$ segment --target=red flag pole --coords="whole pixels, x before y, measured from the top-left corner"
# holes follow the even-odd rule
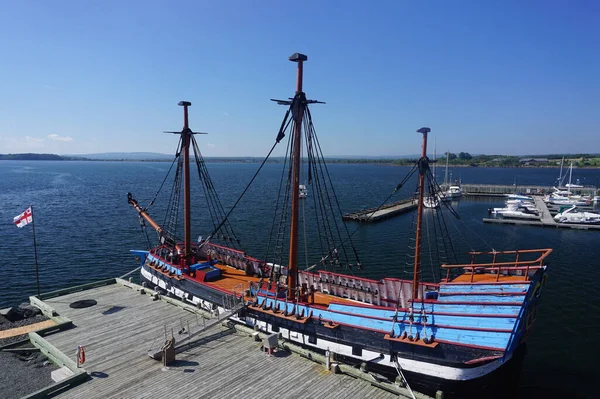
[[[37,252],[37,248],[35,232],[35,219],[33,213],[33,207],[34,206],[30,205],[32,221],[33,238],[34,246],[35,264],[36,270],[37,290],[37,294],[39,298],[40,296],[40,289],[39,274],[38,261]]]

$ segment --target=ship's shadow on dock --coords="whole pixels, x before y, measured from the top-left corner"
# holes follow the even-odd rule
[[[291,355],[291,353],[285,350],[277,349],[279,350],[275,350],[270,356],[272,357],[279,358],[285,358]]]
[[[176,360],[173,362],[169,363],[169,368],[194,367],[199,365],[199,363],[195,361],[181,360]],[[186,368],[182,371],[187,372],[193,372],[196,370]]]
[[[210,343],[219,339],[225,337],[235,334],[236,330],[234,329],[226,329],[228,330],[218,332],[210,335],[205,336],[191,342],[186,343],[180,346],[176,346],[176,353],[180,353],[185,352],[204,345]]]
[[[109,375],[107,373],[99,371],[94,371],[88,373],[90,377],[95,378],[107,378]]]

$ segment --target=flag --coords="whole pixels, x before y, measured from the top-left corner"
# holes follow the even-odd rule
[[[32,223],[33,220],[31,207],[29,207],[29,208],[19,215],[15,217],[14,218],[14,223],[17,227],[21,228],[30,223]]]

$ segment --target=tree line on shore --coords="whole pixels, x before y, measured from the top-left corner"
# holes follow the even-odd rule
[[[453,166],[478,167],[559,167],[564,159],[564,165],[568,166],[572,163],[574,167],[600,167],[600,154],[580,154],[560,155],[554,154],[550,155],[522,156],[494,155],[472,155],[466,152],[461,152],[457,154],[448,152],[443,155],[435,161],[439,165],[445,165],[447,163]],[[401,165],[412,165],[417,160],[413,159],[401,159],[394,161],[394,164]]]
[[[600,167],[600,154],[583,154],[528,156],[486,155],[472,155],[467,152],[453,153],[449,152],[441,155],[435,162],[439,165],[445,165],[447,161],[450,166],[479,167],[559,167],[564,158],[564,165],[569,166],[572,162],[574,167]],[[137,159],[88,159],[84,157],[75,157],[50,154],[20,153],[22,154],[0,154],[0,160],[48,160],[67,161],[71,160],[102,161],[142,161]],[[405,166],[412,165],[416,162],[416,158],[412,157],[397,159],[391,158],[346,158],[339,156],[337,157],[326,157],[328,163],[367,163],[390,164]],[[262,162],[262,158],[256,157],[206,157],[206,162],[238,162],[247,163]],[[268,160],[273,163],[283,162],[283,158],[276,157]],[[143,161],[151,161],[164,162],[164,159],[148,159]]]

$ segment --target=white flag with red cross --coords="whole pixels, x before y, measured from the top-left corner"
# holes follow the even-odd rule
[[[14,218],[14,224],[19,228],[21,228],[30,223],[32,223],[33,220],[31,207],[29,207],[29,208],[19,215],[15,217]]]

